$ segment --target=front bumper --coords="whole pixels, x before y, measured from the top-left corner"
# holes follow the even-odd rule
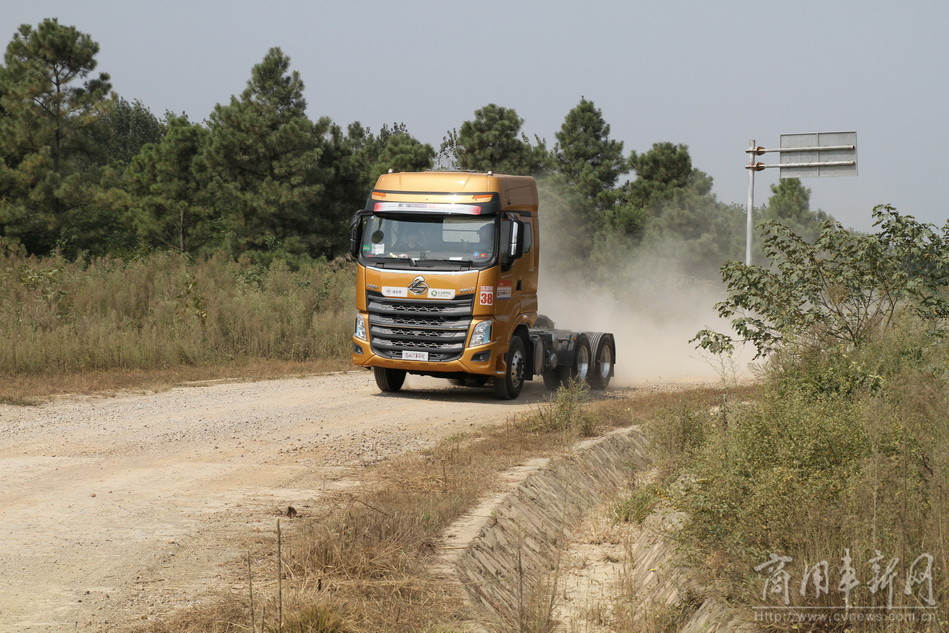
[[[492,376],[497,375],[498,356],[496,348],[500,345],[496,340],[487,344],[475,347],[465,348],[460,358],[451,361],[439,362],[389,359],[378,355],[372,352],[368,341],[352,336],[353,350],[352,358],[354,366],[367,367],[383,367],[395,369],[401,369],[411,373],[464,373],[486,375]]]

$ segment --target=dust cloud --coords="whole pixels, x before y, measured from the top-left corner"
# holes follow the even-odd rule
[[[587,331],[613,332],[617,347],[614,386],[633,386],[654,383],[714,382],[740,380],[752,377],[749,365],[754,350],[738,349],[733,357],[712,355],[689,342],[700,329],[709,328],[722,332],[730,332],[729,323],[717,316],[714,305],[725,297],[722,284],[697,279],[678,272],[674,262],[641,252],[630,250],[617,255],[613,267],[616,273],[598,282],[585,279],[582,272],[566,275],[553,269],[542,255],[540,277],[539,312],[553,319],[557,328]]]

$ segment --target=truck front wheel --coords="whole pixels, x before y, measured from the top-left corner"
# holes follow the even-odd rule
[[[397,392],[402,388],[407,372],[403,370],[379,367],[373,367],[373,370],[376,383],[379,389],[384,392]]]
[[[523,388],[526,363],[526,357],[524,343],[520,337],[514,336],[511,341],[508,351],[505,357],[506,369],[504,377],[494,377],[494,395],[499,399],[508,400],[517,398]]]

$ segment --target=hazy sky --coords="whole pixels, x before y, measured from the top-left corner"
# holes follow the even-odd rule
[[[920,219],[941,225],[947,221],[946,153],[949,149],[949,7],[947,0],[799,0],[791,2],[732,0],[585,2],[515,0],[362,2],[211,0],[0,0],[0,40],[5,46],[18,26],[51,17],[91,35],[100,45],[98,71],[110,73],[115,92],[129,100],[139,99],[159,117],[168,109],[202,122],[216,105],[243,91],[252,69],[273,45],[281,47],[305,82],[310,117],[328,116],[341,126],[357,120],[376,131],[385,123],[404,122],[415,136],[437,148],[444,135],[489,102],[515,109],[525,121],[524,131],[544,137],[551,147],[565,115],[583,96],[595,102],[626,150],[645,151],[658,141],[688,144],[694,165],[712,175],[719,200],[744,204],[747,196],[746,149],[751,138],[767,148],[778,147],[781,133],[857,131],[859,176],[804,180],[812,192],[812,207],[826,210],[850,227],[868,230],[872,206],[887,202]],[[764,203],[778,177],[776,169],[756,174],[756,204]],[[777,153],[758,160],[777,164]]]

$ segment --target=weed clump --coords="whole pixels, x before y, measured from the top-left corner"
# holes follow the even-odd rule
[[[650,483],[638,487],[630,494],[615,501],[611,507],[614,519],[624,523],[634,523],[640,526],[660,500],[662,491],[662,487],[654,483]]]
[[[589,402],[589,388],[586,383],[582,381],[573,380],[559,388],[537,411],[530,426],[537,432],[565,432],[581,437],[590,437],[595,435],[599,420],[598,415],[583,405]]]

